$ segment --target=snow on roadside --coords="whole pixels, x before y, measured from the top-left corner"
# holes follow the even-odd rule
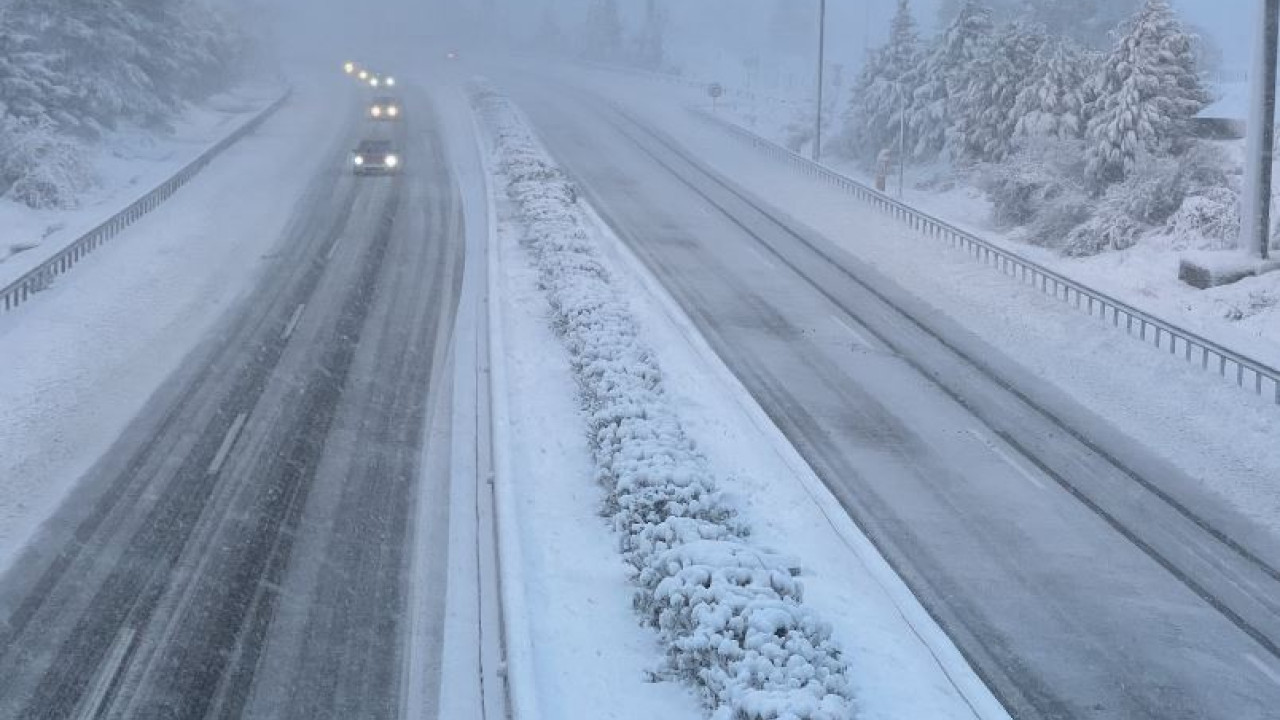
[[[824,237],[997,350],[1012,363],[1093,413],[1127,443],[1146,449],[1191,476],[1198,489],[1223,499],[1270,535],[1269,547],[1280,540],[1280,488],[1271,478],[1280,477],[1280,455],[1274,441],[1280,431],[1280,414],[1274,404],[1236,389],[1231,383],[1143,344],[1034,289],[1019,284],[958,251],[954,251],[857,202],[838,189],[794,172],[767,156],[749,151],[728,133],[690,115],[665,87],[635,85],[623,93],[579,74],[568,82],[578,82],[620,103],[636,116],[659,127],[696,152],[702,161]]]
[[[1179,264],[1184,250],[1175,239],[1156,232],[1129,249],[1080,258],[1071,257],[1015,239],[1015,233],[991,223],[991,203],[980,189],[960,182],[955,173],[942,165],[908,168],[902,199],[908,204],[1063,275],[1272,366],[1280,368],[1280,273],[1273,273],[1227,286],[1202,291],[1188,286],[1178,278]],[[718,105],[717,115],[778,144],[788,145],[794,133],[795,116],[784,113],[760,111],[754,104],[731,97]],[[653,96],[666,96],[667,103],[708,110],[707,97],[698,90],[667,82],[658,76],[645,77],[646,73],[628,73],[628,88],[633,92],[639,83]],[[874,180],[867,171],[829,151],[824,164],[869,186]],[[588,77],[603,79],[614,77],[618,71],[594,69],[585,72]],[[826,147],[834,148],[840,128],[836,125]],[[897,177],[889,181],[890,194],[897,195]],[[581,70],[567,68],[566,72],[584,74]]]
[[[805,604],[796,561],[752,545],[747,527],[721,492],[705,456],[690,439],[668,395],[656,354],[641,338],[636,319],[613,285],[611,274],[584,225],[573,186],[546,155],[511,103],[492,91],[477,88],[472,99],[494,135],[501,179],[526,224],[524,244],[537,267],[539,282],[551,306],[552,324],[570,356],[599,482],[606,490],[605,511],[620,535],[622,554],[633,569],[637,589],[632,604],[645,623],[656,630],[666,653],[661,675],[694,685],[716,720],[787,718],[821,720],[851,717],[854,706],[847,662],[832,639],[832,627]]]
[[[72,209],[33,209],[6,198],[0,199],[0,286],[5,286],[168,178],[211,146],[234,131],[279,97],[284,88],[277,84],[249,83],[192,106],[174,123],[172,132],[159,137],[155,132],[134,127],[123,127],[90,148],[89,162],[96,175],[96,185],[81,198],[79,207]]]
[[[78,480],[116,440],[153,393],[215,326],[219,317],[254,280],[256,271],[263,267],[304,189],[328,158],[343,124],[330,112],[331,89],[303,85],[285,108],[245,141],[233,147],[176,196],[85,261],[84,266],[17,312],[0,315],[0,407],[5,409],[0,425],[0,570],[2,574],[38,527],[74,489]]]

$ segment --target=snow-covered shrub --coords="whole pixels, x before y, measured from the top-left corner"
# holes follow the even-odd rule
[[[55,131],[49,122],[20,122],[10,119],[0,126],[0,193],[16,202],[35,208],[72,208],[78,203],[78,195],[94,184],[94,175],[84,155],[83,147]]]
[[[707,460],[686,433],[665,390],[662,372],[654,352],[642,341],[636,320],[616,289],[584,222],[571,181],[549,159],[510,101],[483,87],[473,89],[472,101],[495,137],[497,167],[525,226],[522,244],[531,256],[552,312],[552,326],[568,351],[600,484],[606,491],[605,510],[621,538],[620,550],[635,572],[634,607],[667,648],[663,676],[682,679],[697,688],[715,720],[845,720],[853,716],[853,702],[842,654],[832,641],[830,627],[807,608],[791,562],[751,546],[746,528],[719,491]]]
[[[1228,307],[1224,314],[1225,319],[1232,322],[1239,322],[1271,310],[1280,306],[1280,296],[1267,290],[1250,291],[1248,296],[1243,303],[1227,303]]]
[[[1036,138],[1028,141],[1007,161],[983,166],[978,176],[979,184],[993,202],[993,219],[1002,226],[1019,227],[1029,225],[1057,203],[1084,193],[1080,178],[1083,172],[1083,164],[1081,160],[1082,145],[1079,141]]]
[[[1178,211],[1171,216],[1165,226],[1165,233],[1171,239],[1174,249],[1181,250],[1193,249],[1202,250],[1227,249],[1236,245],[1240,231],[1240,195],[1229,187],[1215,187],[1186,197]]]
[[[1124,181],[1109,189],[1107,195],[1123,205],[1124,210],[1133,220],[1152,225],[1164,224],[1181,206],[1186,197],[1193,192],[1228,186],[1228,180],[1223,163],[1218,153],[1206,145],[1193,145],[1184,154],[1174,157],[1143,157],[1130,175]]]
[[[1089,257],[1110,250],[1125,250],[1135,245],[1150,228],[1132,217],[1128,212],[1124,203],[1109,195],[1100,205],[1093,216],[1067,234],[1062,250],[1063,254],[1070,257]]]
[[[1078,140],[1038,137],[1027,139],[1019,150],[1005,162],[983,166],[979,176],[979,183],[993,203],[993,219],[1002,226],[1019,228],[1018,237],[1022,240],[1040,246],[1059,249],[1065,246],[1069,233],[1092,217],[1096,201],[1088,196],[1083,177],[1082,143]]]

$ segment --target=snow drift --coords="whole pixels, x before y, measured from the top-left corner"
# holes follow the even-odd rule
[[[494,136],[498,174],[525,225],[522,244],[529,252],[552,311],[553,328],[569,352],[600,484],[606,489],[605,511],[621,538],[620,549],[635,572],[634,606],[644,623],[656,630],[667,654],[658,676],[681,679],[698,689],[714,720],[835,720],[853,716],[854,704],[841,651],[832,641],[830,626],[805,606],[795,562],[751,546],[748,530],[722,495],[704,457],[686,433],[664,389],[663,374],[653,350],[642,341],[636,319],[612,285],[610,274],[584,223],[574,186],[548,156],[511,102],[479,83],[472,89],[472,101]]]

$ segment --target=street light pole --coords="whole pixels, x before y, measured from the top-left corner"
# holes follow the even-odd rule
[[[813,149],[813,158],[814,162],[820,162],[822,153],[823,115],[825,80],[825,39],[826,17],[826,0],[819,0],[818,31],[817,100],[815,126],[815,135]]]
[[[1242,207],[1243,212],[1240,244],[1250,255],[1265,260],[1269,258],[1272,184],[1275,144],[1275,123],[1277,68],[1277,54],[1280,49],[1280,0],[1257,0],[1261,12],[1260,33],[1256,41],[1253,75],[1253,100],[1248,126],[1246,181],[1246,193]]]

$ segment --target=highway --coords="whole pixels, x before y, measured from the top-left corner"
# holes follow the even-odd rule
[[[525,73],[509,73],[507,86],[604,220],[649,268],[899,573],[1014,717],[1042,719],[1186,720],[1274,718],[1280,697],[1280,547],[1211,498],[1186,496],[1186,478],[1140,454],[1114,448],[1113,429],[1083,420],[1089,413],[1042,401],[1034,379],[991,359],[1000,355],[916,299],[875,271],[698,160],[697,153],[597,96]]]
[[[334,121],[348,125],[337,146],[317,149],[331,158],[299,204],[264,277],[159,392],[0,584],[0,718],[361,718],[434,717],[439,700],[451,523],[476,523],[476,502],[461,516],[450,510],[455,325],[463,290],[467,237],[463,204],[432,100],[421,90],[405,90],[405,122],[385,125],[404,149],[404,174],[356,179],[349,171],[350,151],[369,126],[351,94],[334,97]]]

